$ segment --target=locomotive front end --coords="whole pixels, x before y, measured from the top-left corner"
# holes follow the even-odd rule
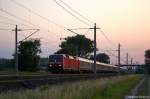
[[[54,73],[57,72],[62,72],[63,70],[63,55],[59,55],[55,54],[57,55],[50,55],[49,58],[49,67],[50,71]]]

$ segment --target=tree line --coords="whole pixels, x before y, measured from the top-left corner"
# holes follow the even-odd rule
[[[18,50],[19,68],[20,71],[36,71],[38,70],[38,66],[40,57],[41,49],[41,44],[40,39],[30,39],[30,40],[19,42]],[[77,35],[75,36],[71,36],[64,38],[64,39],[59,46],[60,48],[59,50],[54,53],[57,54],[68,54],[73,56],[77,56],[87,58],[93,60],[94,58],[92,54],[94,50],[94,42],[88,38],[87,38],[83,35]],[[96,56],[96,60],[103,63],[110,63],[110,57],[105,53],[98,53]],[[150,49],[145,51],[145,71],[148,73],[150,73]],[[98,49],[97,50],[98,52]]]

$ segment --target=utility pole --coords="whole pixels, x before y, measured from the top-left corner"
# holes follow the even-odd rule
[[[96,77],[96,30],[99,29],[101,29],[96,27],[96,22],[94,25],[94,28],[90,28],[90,29],[94,29],[94,63],[93,70]]]
[[[127,52],[126,57],[126,64],[128,69],[128,63],[129,65],[128,60],[129,56]]]
[[[131,58],[131,66],[133,63],[133,58]]]
[[[128,66],[128,60],[129,56],[127,52],[126,57],[126,63]]]
[[[16,24],[15,33],[15,64],[16,74],[18,74],[18,29]]]
[[[17,76],[18,74],[18,31],[22,31],[31,30],[37,30],[35,31],[22,40],[23,41],[27,39],[34,34],[40,30],[38,29],[25,29],[21,30],[23,29],[18,29],[18,26],[16,25],[15,29],[11,30],[14,31],[15,31],[15,68]]]
[[[119,73],[120,75],[120,64],[121,66],[120,61],[121,60],[120,57],[121,59],[120,52],[121,46],[119,42],[118,47],[118,63]]]
[[[120,57],[121,59],[120,54],[120,50],[121,46],[119,42],[118,47],[118,65],[120,68]]]
[[[129,64],[128,60],[129,62],[129,54],[127,52],[126,57],[126,62],[127,66]]]
[[[15,66],[16,74],[18,74],[18,31],[22,31],[21,30],[20,28],[19,30],[17,24],[14,30],[11,31],[15,31]]]
[[[132,66],[133,62],[133,58],[131,58],[131,68],[133,71],[134,67]]]
[[[93,29],[94,31],[94,60],[93,71],[96,77],[96,30],[99,29],[101,29],[96,27],[96,23],[94,23],[94,27],[92,28],[80,28],[70,29],[66,29],[69,31],[75,34],[79,34],[71,30],[84,29]]]
[[[94,73],[96,76],[96,22],[94,25]]]

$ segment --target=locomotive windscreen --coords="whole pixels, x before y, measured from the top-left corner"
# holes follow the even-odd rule
[[[52,63],[56,63],[64,61],[63,60],[63,55],[50,55],[49,57],[49,61]]]

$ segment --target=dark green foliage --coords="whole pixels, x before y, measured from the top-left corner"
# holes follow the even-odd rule
[[[134,72],[137,74],[144,74],[145,72],[144,65],[143,67],[139,68]]]
[[[109,64],[110,63],[110,59],[108,55],[104,53],[100,53],[96,55],[96,60],[100,62]],[[94,56],[91,56],[90,59],[93,60],[94,60]]]
[[[145,66],[146,72],[150,74],[150,49],[149,49],[145,51]]]
[[[62,48],[55,53],[60,54],[67,54],[75,56],[75,55],[80,56],[86,56],[90,53],[94,51],[94,45],[93,41],[87,38],[83,35],[75,35],[77,36],[73,36],[65,38],[65,41],[62,42],[60,46]]]
[[[12,59],[7,59],[3,58],[1,59],[0,60],[0,70],[7,70],[15,68],[14,67],[14,60]]]
[[[19,70],[22,71],[34,71],[38,70],[38,67],[40,56],[37,54],[41,53],[40,44],[41,46],[40,41],[39,39],[30,39],[32,40],[24,41],[20,42],[18,47],[19,49],[18,53],[19,61]]]

